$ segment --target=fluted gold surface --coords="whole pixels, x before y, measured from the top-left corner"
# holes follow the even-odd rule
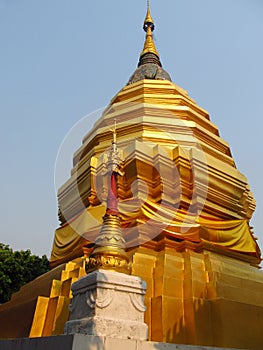
[[[134,252],[132,274],[138,275],[147,282],[147,292],[145,298],[147,308],[145,316],[149,327],[149,339],[156,341],[180,344],[202,345],[231,348],[239,348],[261,350],[263,338],[262,331],[263,303],[262,289],[263,285],[263,274],[260,270],[253,268],[247,264],[238,260],[207,251],[197,252],[187,249],[181,252],[175,247],[177,243],[159,241],[163,249],[152,250],[146,247],[140,247]]]
[[[72,173],[73,177],[66,182],[59,191],[58,196],[60,209],[67,221],[81,213],[69,226],[65,226],[67,236],[61,228],[56,233],[51,260],[53,264],[67,257],[67,249],[61,250],[64,235],[67,240],[68,247],[81,237],[91,240],[99,232],[101,219],[97,216],[96,211],[101,212],[99,203],[107,187],[102,175],[104,154],[110,146],[111,134],[109,130],[117,119],[118,147],[123,154],[125,175],[118,183],[119,211],[123,227],[137,227],[138,232],[135,238],[127,237],[129,242],[133,239],[140,241],[140,237],[147,236],[151,239],[154,230],[183,239],[202,243],[211,250],[222,249],[222,254],[237,253],[246,260],[251,258],[251,263],[259,262],[259,249],[248,224],[255,208],[255,201],[250,191],[246,177],[237,170],[228,145],[219,135],[218,128],[210,121],[208,112],[198,106],[188,95],[186,91],[171,82],[146,79],[125,87],[114,97],[109,106],[89,134],[84,138],[82,147],[75,153]],[[87,225],[86,214],[98,218],[97,224]],[[152,228],[142,225],[149,219],[155,224]],[[83,206],[83,200],[89,196],[88,211]],[[132,185],[136,183],[135,192],[131,191]],[[101,189],[101,196],[96,194]],[[79,247],[85,243],[81,240]],[[81,220],[86,225],[80,225]]]
[[[65,267],[61,272],[59,279],[52,280],[52,282],[49,295],[43,296],[43,293],[38,296],[29,335],[25,335],[23,336],[36,337],[49,336],[54,335],[63,334],[64,324],[68,321],[69,315],[69,306],[72,296],[71,289],[71,285],[81,277],[85,275],[85,259],[83,258],[72,262],[68,262]]]
[[[129,258],[125,250],[125,241],[122,235],[120,224],[120,219],[118,216],[110,215],[105,215],[103,220],[103,224],[100,231],[98,237],[95,242],[95,246],[93,251],[86,259],[86,272],[88,273],[93,271],[97,269],[108,269],[120,272],[126,273],[130,273],[130,263]]]
[[[69,311],[68,307],[71,299],[71,284],[77,280],[85,274],[85,257],[61,265],[22,287],[19,292],[15,293],[12,297],[10,302],[0,305],[0,338],[14,338],[39,337],[52,335],[63,334],[64,325],[69,316]]]

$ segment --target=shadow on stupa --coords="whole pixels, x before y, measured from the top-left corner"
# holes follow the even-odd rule
[[[153,341],[160,342],[154,344],[154,348],[157,349],[163,350],[163,342],[173,345],[175,344],[188,345],[213,346],[222,346],[215,339],[213,332],[213,323],[211,319],[211,304],[201,299],[188,299],[184,301],[185,314],[177,315],[179,314],[170,315],[168,320],[169,326],[163,324],[162,326],[165,330],[159,339],[156,339],[153,333]]]
[[[185,300],[185,313],[173,323],[171,316],[169,319],[171,325],[167,327],[167,331],[158,339],[152,340],[160,343],[153,344],[155,349],[163,350],[161,342],[167,343],[169,350],[169,344],[185,345],[186,347],[189,345],[225,348],[232,348],[245,349],[262,350],[262,320],[259,315],[259,307],[255,305],[245,305],[236,301],[230,300],[223,298],[216,298],[209,300],[194,298]]]

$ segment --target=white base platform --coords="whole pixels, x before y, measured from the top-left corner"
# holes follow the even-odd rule
[[[119,339],[107,337],[95,336],[91,336],[79,334],[73,335],[63,335],[39,338],[7,340],[0,340],[0,349],[3,350],[228,350],[224,348],[200,346],[182,345],[164,343],[144,341],[128,339]],[[243,348],[238,350],[244,350]]]

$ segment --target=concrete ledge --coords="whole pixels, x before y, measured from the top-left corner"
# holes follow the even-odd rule
[[[61,335],[49,337],[35,338],[28,338],[9,340],[0,340],[0,349],[3,350],[124,350],[122,349],[129,350],[228,350],[224,348],[201,346],[181,345],[155,342],[141,341],[126,339],[116,339],[107,337],[93,336],[88,336],[80,334],[75,335]]]

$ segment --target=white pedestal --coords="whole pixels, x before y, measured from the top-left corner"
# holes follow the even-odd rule
[[[107,270],[98,270],[91,273],[74,283],[72,287],[73,299],[70,308],[70,319],[65,325],[64,334],[82,334],[100,336],[108,336],[112,338],[146,340],[148,327],[144,322],[144,313],[145,309],[144,302],[144,297],[146,290],[146,284],[138,277]]]

